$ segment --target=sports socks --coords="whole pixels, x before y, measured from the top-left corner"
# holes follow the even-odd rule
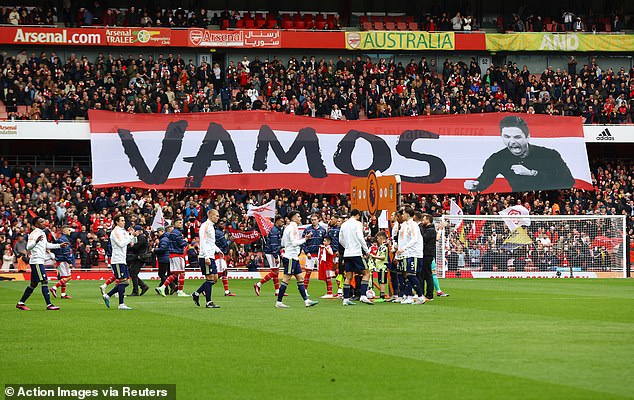
[[[115,287],[118,288],[119,299],[119,303],[120,305],[124,303],[125,292],[126,288],[128,285],[128,283],[120,283]]]
[[[360,295],[362,296],[366,296],[366,295],[368,288],[369,281],[367,280],[361,280],[360,291]]]
[[[302,281],[298,281],[297,283],[298,289],[300,294],[304,300],[307,300],[308,298],[304,284],[304,282]]]
[[[30,297],[33,292],[35,288],[34,288],[29,285],[25,290],[19,302],[20,303],[25,303],[28,298]]]
[[[260,283],[260,287],[265,283],[272,279],[274,284],[275,290],[279,290],[280,285],[279,278],[279,269],[277,268],[271,268],[270,272],[261,279],[259,283]]]
[[[47,305],[51,305],[50,296],[48,284],[42,284],[41,288],[42,292],[43,295]]]
[[[282,302],[282,301],[288,285],[286,282],[283,281],[280,283],[280,287],[277,299],[278,302]]]
[[[420,286],[420,283],[417,276],[415,275],[408,275],[408,280],[410,284],[410,287],[414,289],[415,293],[419,296],[422,296],[423,294],[422,290]],[[411,288],[409,293],[408,291],[408,294],[412,293],[411,292]]]
[[[332,295],[333,285],[332,280],[333,279],[328,277],[327,279],[326,277],[326,283],[327,293],[328,295]]]
[[[304,278],[303,283],[304,286],[306,290],[307,289],[309,285],[312,273],[313,270],[310,269],[306,269]]]
[[[182,291],[184,287],[184,283],[185,277],[184,273],[180,273],[179,275],[178,273],[178,290],[181,291]]]
[[[222,281],[225,292],[225,293],[229,291],[228,279],[228,275],[226,269],[222,274]]]
[[[351,289],[350,284],[348,284],[344,283],[343,288],[343,293],[344,299],[349,299],[351,294]]]
[[[440,284],[439,286],[439,281],[437,276],[434,272],[434,274],[432,274],[433,279],[434,287],[436,291],[437,292],[441,291]]]

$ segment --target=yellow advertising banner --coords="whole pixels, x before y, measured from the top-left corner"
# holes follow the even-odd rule
[[[346,48],[350,50],[451,50],[455,50],[455,37],[453,32],[393,31],[365,31],[361,32],[346,32]]]
[[[617,52],[634,51],[634,35],[617,34],[619,35],[601,34],[579,33],[509,33],[505,34],[486,34],[486,47],[488,51],[610,51]]]

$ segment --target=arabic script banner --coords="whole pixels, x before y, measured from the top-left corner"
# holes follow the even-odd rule
[[[233,47],[256,48],[281,48],[280,30],[247,30],[225,31],[198,29],[190,29],[188,38],[189,46],[198,47]]]

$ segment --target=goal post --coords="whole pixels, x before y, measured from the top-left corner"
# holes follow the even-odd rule
[[[614,277],[627,277],[627,256],[626,219],[624,215],[467,215],[454,216],[444,215],[436,220],[439,233],[436,251],[437,272],[444,277],[471,277],[475,278],[498,277],[519,278],[548,277],[577,278]]]

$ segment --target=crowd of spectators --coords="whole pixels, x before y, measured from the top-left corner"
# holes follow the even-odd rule
[[[21,25],[38,25],[55,26],[62,22],[66,27],[99,26],[119,27],[208,28],[214,26],[221,29],[252,28],[275,29],[308,29],[328,30],[341,29],[344,24],[337,13],[327,13],[326,17],[320,13],[280,13],[275,11],[263,12],[177,8],[167,9],[157,7],[139,8],[133,5],[128,8],[112,8],[97,0],[81,7],[70,1],[64,2],[61,12],[51,4],[40,7],[24,6],[4,7],[0,9],[0,24]],[[498,16],[496,23],[500,32],[622,32],[624,28],[633,29],[634,20],[616,11],[603,15],[597,15],[590,9],[577,12],[573,9],[561,9],[559,13],[552,15],[536,12],[525,6],[521,6],[517,12]],[[442,9],[437,5],[433,5],[428,11],[417,15],[395,15],[386,13],[385,15],[363,15],[359,17],[359,25],[362,29],[370,30],[471,31],[478,31],[481,27],[481,21],[470,10],[466,9],[453,13]]]
[[[154,8],[139,8],[133,5],[126,9],[105,7],[99,1],[95,1],[90,7],[76,7],[70,2],[63,7],[61,15],[53,5],[41,7],[30,7],[20,6],[0,8],[0,24],[15,25],[32,25],[55,26],[59,23],[63,23],[67,27],[84,27],[93,26],[116,27],[139,27],[182,28],[208,28],[214,26],[224,29],[247,28],[280,29],[294,28],[298,29],[325,30],[341,29],[338,14],[332,13],[326,17],[321,14],[281,14],[276,12],[260,13],[246,11],[242,12],[234,10],[214,11],[203,8],[192,10],[181,8],[170,9]],[[292,23],[298,20],[302,21],[301,27]],[[284,22],[291,21],[291,27]]]
[[[339,56],[337,60],[303,56],[283,62],[276,57],[262,60],[257,56],[224,65],[203,63],[199,65],[176,54],[125,57],[100,54],[93,60],[72,54],[64,61],[54,51],[37,54],[23,50],[17,55],[1,54],[0,99],[6,107],[7,119],[86,120],[88,108],[134,113],[211,112],[225,110],[268,110],[308,116],[355,119],[442,114],[459,114],[493,112],[516,112],[583,117],[585,124],[615,124],[632,123],[634,111],[634,69],[601,67],[593,57],[583,64],[571,56],[566,68],[553,68],[532,72],[526,67],[510,62],[483,70],[475,59],[452,61],[447,59],[441,64],[424,56],[404,64],[393,59],[363,57],[359,55]],[[22,112],[18,115],[18,106],[28,106]]]
[[[0,245],[7,260],[7,268],[12,261],[14,268],[25,268],[25,236],[32,230],[31,221],[36,216],[44,218],[54,235],[65,224],[72,228],[72,246],[76,253],[78,266],[89,268],[103,262],[107,245],[107,232],[112,227],[114,216],[121,213],[126,215],[130,225],[140,225],[149,231],[156,211],[161,206],[166,221],[181,217],[185,222],[185,236],[193,240],[209,208],[218,209],[221,217],[218,226],[244,230],[258,229],[253,217],[246,217],[248,204],[263,204],[275,198],[278,214],[285,216],[293,209],[299,210],[304,221],[308,222],[309,216],[316,212],[325,223],[334,223],[333,217],[348,214],[349,200],[346,194],[318,195],[286,190],[249,192],[241,191],[173,191],[136,189],[127,187],[97,190],[91,186],[91,177],[78,167],[66,171],[36,170],[29,165],[11,165],[5,160],[0,167],[1,194],[0,201]],[[523,204],[535,215],[627,215],[627,235],[634,236],[634,182],[634,162],[630,161],[601,161],[592,168],[595,191],[568,190],[560,191],[481,195],[477,198],[462,195],[460,199],[465,214],[496,214],[501,210],[515,204]],[[403,197],[404,204],[437,217],[450,212],[450,200],[456,195],[420,195],[408,194]],[[250,245],[238,245],[232,242],[228,253],[230,266],[243,266],[249,262],[250,256],[261,250],[261,241]],[[450,259],[453,264],[453,252],[469,254],[457,234],[453,232]],[[378,220],[373,216],[365,221],[366,235],[373,236],[378,232]],[[491,248],[485,240],[477,243],[482,253]],[[500,228],[497,244],[501,244],[503,233]],[[504,249],[497,248],[496,252],[504,254]],[[537,240],[539,232],[531,232]],[[538,243],[532,250],[539,251]],[[558,235],[564,236],[564,231],[558,231]]]
[[[554,16],[543,16],[533,12],[528,8],[521,8],[519,12],[507,15],[503,17],[499,17],[497,23],[499,29],[503,32],[605,32],[621,33],[625,27],[631,29],[634,20],[630,19],[627,27],[625,24],[624,16],[617,12],[613,12],[605,16],[596,15],[591,8],[578,13],[573,9],[566,8],[561,10],[559,14]]]

